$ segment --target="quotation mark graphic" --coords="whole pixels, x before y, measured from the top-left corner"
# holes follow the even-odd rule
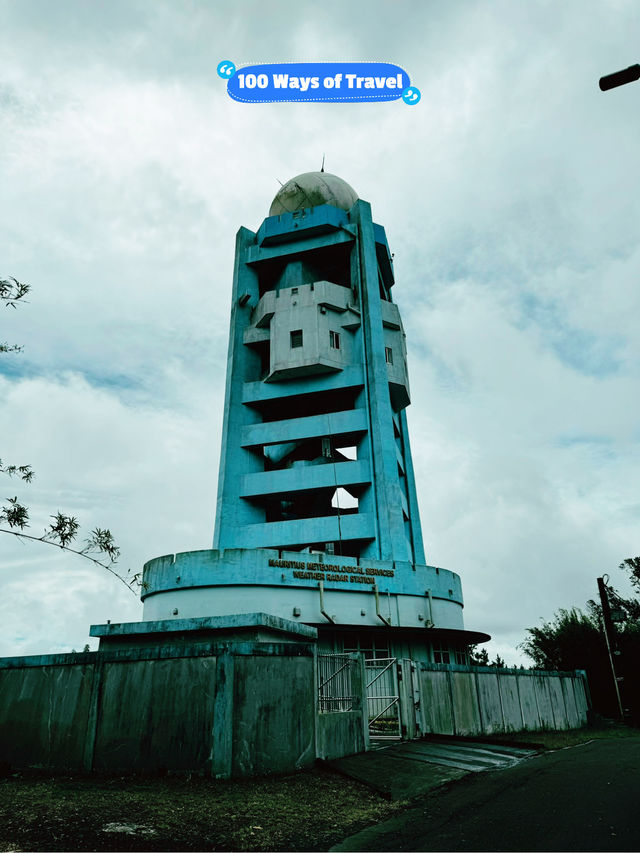
[[[411,105],[415,105],[419,102],[421,98],[421,94],[419,89],[415,86],[411,86],[404,89],[402,95],[403,101],[407,104]]]
[[[227,79],[232,77],[236,70],[236,67],[233,62],[226,60],[219,62],[217,68],[217,72],[220,77]]]

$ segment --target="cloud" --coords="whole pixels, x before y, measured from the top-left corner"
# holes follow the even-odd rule
[[[22,424],[21,433],[3,439],[3,459],[32,465],[37,475],[32,484],[5,483],[5,493],[17,494],[30,508],[31,527],[24,532],[40,535],[56,511],[76,516],[81,526],[79,546],[94,527],[110,528],[123,554],[116,570],[129,581],[148,558],[164,553],[209,547],[212,539],[220,426],[215,416],[215,400],[193,386],[191,378],[174,376],[171,381],[182,384],[190,400],[198,399],[197,410],[184,414],[155,405],[125,404],[116,390],[92,387],[82,376],[69,374],[59,381],[32,379],[8,382],[0,379],[0,417],[3,423]],[[51,546],[18,540],[3,534],[3,579],[7,591],[1,607],[4,628],[0,638],[0,654],[46,652],[43,639],[48,633],[56,651],[84,646],[91,622],[140,620],[142,607],[113,576],[75,555],[58,553]]]

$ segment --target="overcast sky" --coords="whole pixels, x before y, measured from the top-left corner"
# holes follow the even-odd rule
[[[321,166],[349,182],[386,228],[397,271],[394,291],[407,331],[412,401],[408,414],[427,560],[462,575],[466,627],[494,635],[488,650],[520,664],[525,630],[562,607],[584,606],[604,572],[626,592],[620,561],[639,553],[640,379],[640,82],[601,94],[597,78],[640,61],[640,5],[636,2],[383,0],[292,2],[0,0],[0,272],[31,284],[29,303],[0,315],[0,340],[24,344],[24,352],[0,357],[0,459],[33,466],[37,477],[29,487],[4,478],[2,498],[17,494],[31,507],[32,532],[38,534],[57,509],[77,516],[87,534],[95,526],[111,528],[122,550],[119,570],[136,572],[155,555],[210,547],[213,531],[235,232],[242,225],[257,230],[281,181]],[[116,579],[78,557],[0,534],[0,656],[82,649],[91,623],[140,620],[142,605]],[[423,93],[421,103],[247,105],[230,100],[215,68],[223,58],[241,63],[372,59],[400,64]]]

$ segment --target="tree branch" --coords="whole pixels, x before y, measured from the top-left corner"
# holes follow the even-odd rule
[[[71,552],[84,558],[105,569],[111,573],[122,582],[129,591],[137,598],[137,594],[127,581],[109,565],[101,562],[83,551],[76,550],[67,546],[43,537],[37,537],[18,531],[2,528],[0,528],[0,533],[5,533],[13,535],[21,539],[25,538],[33,541],[37,541],[57,547],[62,550]]]
[[[9,278],[0,280],[0,300],[4,301],[6,306],[16,308],[16,302],[24,298],[30,289],[30,285],[20,282],[10,275]]]
[[[4,466],[0,458],[0,473],[6,474],[8,477],[18,476],[25,482],[30,483],[36,475],[30,465],[24,465],[20,466],[12,465]]]

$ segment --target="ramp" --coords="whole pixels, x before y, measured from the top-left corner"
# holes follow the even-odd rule
[[[471,772],[476,772],[492,769],[501,769],[511,766],[536,753],[536,750],[470,741],[434,741],[426,739],[406,743],[384,750],[387,754],[407,760],[441,765]]]
[[[447,739],[424,739],[394,745],[330,762],[331,766],[339,772],[363,782],[391,799],[410,799],[460,778],[468,773],[503,769],[512,766],[522,760],[538,753],[535,749],[516,747],[451,738]]]

